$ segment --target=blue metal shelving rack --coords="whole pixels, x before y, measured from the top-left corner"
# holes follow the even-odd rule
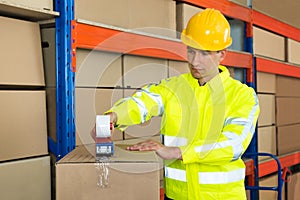
[[[55,155],[58,160],[75,148],[75,117],[74,90],[75,75],[72,69],[71,64],[71,22],[74,18],[74,0],[55,0],[55,10],[59,12],[60,16],[55,19],[56,36],[56,108],[56,142],[51,139],[50,137],[48,138],[49,150]]]

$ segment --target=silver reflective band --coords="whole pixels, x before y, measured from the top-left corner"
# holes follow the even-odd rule
[[[140,112],[141,122],[142,123],[144,123],[146,121],[146,117],[148,113],[148,111],[144,103],[144,102],[137,98],[133,97],[131,97],[132,100],[136,102],[136,104],[138,107]]]
[[[240,168],[242,169],[235,170],[228,172],[199,172],[198,175],[199,180],[199,184],[225,184],[239,181],[244,180],[245,174],[245,170],[244,168]]]
[[[152,85],[149,85],[145,90],[141,90],[144,92],[154,101],[157,103],[159,110],[158,108],[159,112],[158,115],[160,116],[162,115],[164,111],[164,107],[162,99],[160,95],[149,91],[149,87]]]
[[[176,180],[184,182],[186,182],[186,174],[185,170],[178,169],[167,167],[165,167],[165,177]]]
[[[164,135],[164,144],[165,146],[169,146],[178,147],[187,145],[187,139],[182,137],[170,136]]]
[[[225,184],[244,180],[245,176],[245,170],[246,169],[243,168],[235,170],[228,172],[199,172],[198,174],[198,178],[199,184]],[[186,182],[186,171],[184,170],[167,167],[165,167],[165,177],[176,180],[184,182]]]

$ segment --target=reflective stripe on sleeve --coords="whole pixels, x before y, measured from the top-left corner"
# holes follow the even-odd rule
[[[253,121],[258,108],[258,101],[256,97],[255,98],[256,103],[253,107],[248,117],[248,119],[244,118],[229,118],[225,120],[225,126],[231,124],[239,125],[244,126],[242,133],[239,136],[237,133],[231,132],[223,132],[223,134],[229,139],[226,141],[224,141],[195,147],[195,152],[200,153],[200,152],[204,152],[215,149],[224,148],[231,146],[233,152],[233,156],[232,161],[237,160],[242,154],[244,150],[243,143],[243,142],[247,137],[249,133],[253,135],[253,134],[255,130],[255,124],[253,124]]]
[[[137,98],[133,97],[130,98],[134,101],[135,101],[138,107],[140,112],[141,122],[142,123],[144,123],[146,120],[146,118],[148,111],[144,103],[144,102]]]
[[[184,182],[186,182],[186,174],[185,170],[177,169],[169,167],[165,167],[165,177],[176,180]]]
[[[164,144],[165,146],[169,146],[178,147],[187,145],[187,139],[182,137],[170,136],[164,135]]]
[[[164,107],[162,99],[160,95],[149,91],[149,89],[150,85],[145,89],[143,90],[145,93],[146,94],[158,105],[159,114],[157,115],[162,115],[164,111]]]
[[[245,169],[243,168],[241,169],[235,170],[228,172],[199,172],[198,175],[199,180],[199,184],[226,184],[228,183],[240,181],[244,179],[245,177]]]

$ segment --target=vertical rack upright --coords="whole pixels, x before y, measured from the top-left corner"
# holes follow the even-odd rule
[[[48,140],[49,146],[49,150],[55,155],[58,160],[75,148],[75,124],[74,91],[75,73],[71,66],[71,42],[71,22],[74,17],[74,0],[55,0],[55,9],[61,14],[55,21],[56,53],[56,103],[57,107],[56,114],[56,142],[54,142],[49,136]]]

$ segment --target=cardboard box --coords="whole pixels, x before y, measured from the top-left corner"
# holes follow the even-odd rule
[[[299,91],[300,85],[300,80],[299,78],[284,76],[277,75],[276,78],[276,96],[281,97],[300,97],[300,89]]]
[[[274,74],[261,72],[257,72],[257,92],[264,93],[268,93],[275,94],[276,92],[276,75]]]
[[[26,91],[0,90],[0,125],[1,129],[0,140],[0,161],[15,159],[33,156],[44,155],[48,153],[47,140],[47,129],[46,112],[45,91]]]
[[[291,97],[277,97],[276,100],[276,122],[277,126],[287,125],[291,124],[300,123],[300,98],[296,97],[297,98]]]
[[[176,11],[175,13],[176,2],[172,0],[151,0],[153,1],[141,0],[138,1],[134,0],[126,0],[104,1],[82,0],[75,0],[75,5],[74,9],[75,15],[75,19],[82,19],[94,22],[130,29],[136,29],[134,30],[170,37],[176,37]]]
[[[295,200],[300,199],[300,190],[299,192],[300,184],[300,174],[299,172],[294,174],[293,173],[290,177],[289,176],[290,180],[291,181],[287,182],[287,199],[290,200]]]
[[[300,145],[299,147],[300,140],[300,136],[299,132],[300,128],[300,124],[292,124],[294,125],[281,126],[277,127],[277,153],[278,151],[277,155],[279,156],[296,151],[300,150]]]
[[[288,38],[287,41],[287,56],[288,62],[296,64],[300,64],[300,58],[299,54],[300,50],[300,42],[293,40]]]
[[[81,49],[77,49],[76,54],[76,66],[77,70],[76,75],[76,81],[75,85],[78,87],[122,87],[122,75],[121,54],[92,50]]]
[[[45,77],[46,86],[49,87],[55,87],[56,85],[56,47],[55,32],[55,28],[42,28],[41,31],[41,39],[43,44],[42,47],[44,67]]]
[[[190,72],[189,67],[187,62],[180,61],[168,60],[169,72],[168,77],[177,76],[181,74],[188,73]]]
[[[25,9],[28,8],[33,8],[39,10],[53,11],[53,1],[51,0],[38,0],[40,1],[32,0],[7,0],[4,2],[15,5],[18,7],[24,7]]]
[[[278,178],[277,174],[273,175],[272,175],[265,177],[259,179],[259,186],[268,187],[273,187],[278,186]],[[278,192],[274,191],[266,190],[259,190],[259,199],[264,200],[274,200],[278,198]],[[283,186],[282,191],[282,200],[286,199],[285,198],[285,186]]]
[[[47,116],[48,135],[48,136],[52,138],[52,140],[56,142],[56,88],[52,87],[48,87],[50,88],[46,88],[46,96]]]
[[[248,7],[248,5],[247,0],[229,0],[229,1],[243,6]]]
[[[123,97],[123,90],[119,89],[104,89],[82,88],[76,88],[75,95],[76,124],[76,145],[95,143],[91,136],[91,132],[95,125],[96,115],[102,114],[106,111],[110,109],[116,101]],[[112,140],[123,140],[123,133],[115,129],[114,133],[112,136]]]
[[[262,29],[257,27],[253,27],[253,48],[254,54],[280,60],[285,62],[285,39],[284,37]]]
[[[258,152],[269,153],[276,155],[277,151],[276,150],[276,127],[274,126],[268,126],[264,127],[259,127],[258,130]],[[261,157],[263,156],[259,157],[259,160],[263,160],[271,158],[269,157]]]
[[[115,145],[115,154],[109,161],[105,161],[101,164],[95,162],[94,151],[94,146],[79,146],[56,164],[56,200],[68,200],[75,199],[79,200],[88,199],[92,199],[99,197],[104,200],[116,199],[133,200],[138,200],[142,199],[147,200],[159,199],[160,187],[160,170],[159,172],[160,166],[158,158],[154,152],[131,152],[124,149],[128,146],[127,141]],[[106,188],[102,188],[98,185],[99,181],[99,177],[106,165],[109,175]]]
[[[252,0],[252,8],[256,10],[274,18],[278,20],[286,23],[290,25],[295,27],[300,28],[300,22],[298,19],[298,15],[299,5],[300,7],[299,1],[291,0],[284,0],[286,1],[278,0],[272,0],[272,6],[270,6],[270,1],[266,0]]]
[[[140,88],[148,84],[153,83],[159,83],[161,79],[167,78],[168,73],[167,60],[147,57],[128,55],[124,55],[123,61],[124,75],[124,87],[129,88]]]
[[[258,119],[258,126],[267,126],[274,125],[275,123],[275,95],[269,94],[258,94],[260,109],[261,110]]]
[[[1,63],[0,68],[0,85],[16,85],[45,86],[44,76],[41,43],[39,24],[31,22],[8,18],[0,16],[0,22],[1,26],[0,33],[1,37],[0,38],[0,56]]]
[[[50,167],[50,156],[43,156],[45,157],[40,157],[15,161],[11,162],[4,162],[0,163],[0,193],[1,199],[12,200],[30,199],[31,200],[51,200],[51,190]]]
[[[180,38],[180,35],[183,29],[185,29],[188,23],[188,22],[192,16],[199,12],[203,11],[203,9],[195,6],[184,3],[178,3],[176,6],[176,29],[178,33],[178,38]]]

